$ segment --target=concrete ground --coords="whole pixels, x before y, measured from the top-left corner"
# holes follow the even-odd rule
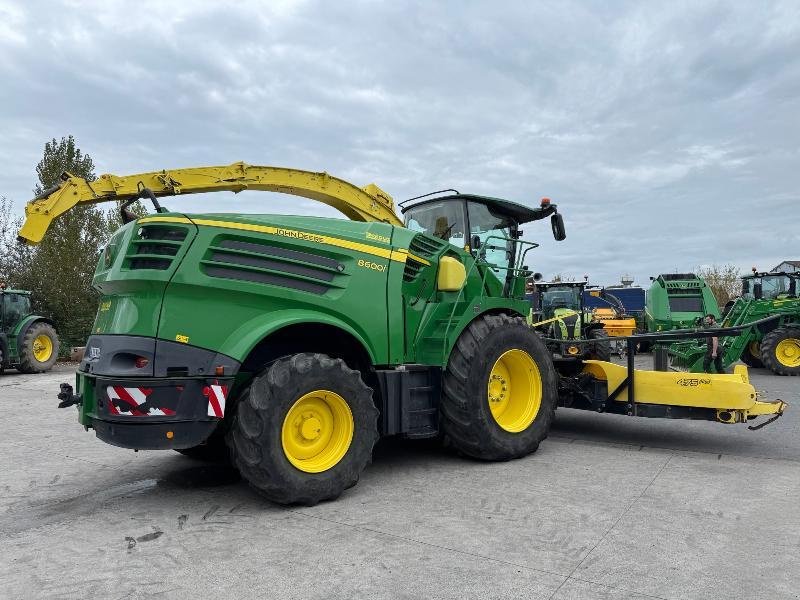
[[[55,409],[58,383],[72,379],[70,367],[36,377],[11,372],[0,376],[3,434],[0,438],[0,598],[351,598],[374,597],[396,598],[687,599],[800,599],[800,380],[752,371],[755,386],[795,404],[782,419],[760,431],[706,422],[648,420],[559,410],[552,434],[535,455],[506,463],[487,464],[464,459],[425,443],[383,442],[359,484],[336,501],[311,508],[283,508],[264,502],[224,466],[204,464],[170,452],[133,452],[105,445],[77,425],[74,409]]]

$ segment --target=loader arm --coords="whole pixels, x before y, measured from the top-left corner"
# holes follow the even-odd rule
[[[106,174],[91,182],[67,173],[62,174],[61,183],[47,190],[26,205],[26,219],[18,235],[21,241],[34,244],[41,242],[52,221],[77,205],[114,201],[124,201],[139,197],[141,188],[147,188],[157,197],[209,192],[255,190],[285,193],[319,201],[335,208],[353,221],[382,222],[402,226],[402,222],[395,212],[393,199],[373,183],[362,188],[327,174],[286,168],[250,165],[240,162],[225,166],[197,167],[121,176]]]

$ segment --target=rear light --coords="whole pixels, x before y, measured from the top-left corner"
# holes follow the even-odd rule
[[[136,357],[135,361],[134,362],[136,368],[141,368],[139,369],[146,367],[149,363],[149,359],[148,359],[144,357]]]

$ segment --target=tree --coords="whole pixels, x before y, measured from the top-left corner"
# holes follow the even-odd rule
[[[22,258],[9,267],[8,282],[18,288],[31,290],[34,310],[54,320],[62,340],[62,348],[83,344],[91,331],[97,304],[97,296],[91,286],[99,251],[109,238],[110,220],[102,210],[89,206],[79,206],[72,209],[55,220],[51,225],[42,243],[36,248],[16,249]],[[66,171],[89,181],[95,180],[94,165],[90,156],[82,153],[71,135],[59,141],[55,139],[45,144],[43,157],[36,167],[39,180],[33,192],[38,195],[59,182],[61,174]]]
[[[30,264],[32,249],[18,241],[16,235],[22,224],[22,218],[12,216],[13,203],[5,197],[0,197],[0,281],[12,286],[17,275],[24,265]]]
[[[711,290],[720,308],[723,308],[730,300],[739,295],[741,288],[739,269],[735,265],[729,264],[719,266],[715,264],[710,266],[700,267],[696,268],[696,274],[704,280]]]

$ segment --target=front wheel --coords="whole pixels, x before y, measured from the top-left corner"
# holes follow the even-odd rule
[[[782,326],[766,334],[763,338],[760,345],[761,359],[765,367],[780,375],[800,375],[800,326]]]
[[[589,354],[591,359],[609,362],[611,361],[611,343],[607,332],[602,328],[596,328],[598,329],[591,330],[588,335],[589,339],[599,340],[590,345],[590,352]]]
[[[321,501],[335,499],[346,489],[356,484],[361,473],[371,460],[373,446],[378,439],[377,424],[378,412],[373,402],[371,389],[364,384],[358,371],[348,368],[344,361],[323,355],[303,353],[279,360],[256,377],[240,397],[228,437],[235,463],[241,474],[255,489],[268,499],[280,504],[313,505]]]
[[[442,429],[447,442],[468,456],[486,460],[509,460],[534,452],[546,437],[553,419],[557,401],[557,381],[551,355],[536,333],[521,319],[502,314],[482,316],[473,321],[459,337],[451,353],[444,376],[441,409]]]
[[[761,354],[759,342],[754,341],[749,343],[743,352],[740,358],[747,365],[754,368],[763,368],[763,363],[761,359]]]

